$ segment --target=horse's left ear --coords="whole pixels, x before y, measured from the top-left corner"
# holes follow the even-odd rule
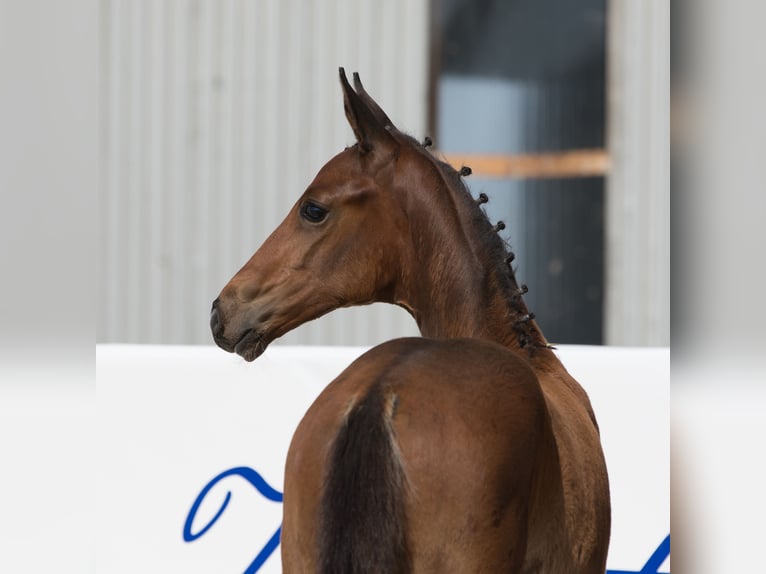
[[[363,153],[374,151],[384,151],[391,150],[396,146],[396,142],[386,126],[386,122],[376,117],[376,111],[381,109],[376,105],[377,110],[370,109],[364,99],[351,87],[346,76],[344,68],[340,67],[339,71],[344,97],[344,108],[347,119],[353,130],[360,148]],[[371,98],[362,90],[366,98]],[[383,114],[385,120],[389,119]]]

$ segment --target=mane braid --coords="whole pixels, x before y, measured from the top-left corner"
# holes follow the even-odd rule
[[[507,243],[497,232],[498,228],[504,228],[504,224],[497,226],[492,225],[485,211],[471,194],[460,173],[448,163],[439,159],[415,142],[414,138],[404,137],[416,143],[414,147],[431,160],[442,176],[445,183],[464,204],[464,209],[471,215],[473,227],[478,233],[478,239],[490,262],[494,262],[494,272],[502,294],[512,308],[520,317],[514,320],[512,327],[517,336],[520,347],[528,349],[531,354],[537,347],[551,348],[540,331],[532,326],[534,315],[529,312],[522,298],[523,294],[528,290],[526,285],[519,286],[515,276],[515,271],[509,262],[515,258]]]

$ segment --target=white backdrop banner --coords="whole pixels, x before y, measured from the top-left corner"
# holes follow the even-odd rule
[[[325,386],[366,348],[273,346],[253,364],[214,347],[113,345],[96,345],[99,423],[100,523],[96,533],[97,571],[112,574],[143,572],[183,572],[187,574],[247,574],[280,572],[279,541],[284,460],[293,431],[308,407]],[[589,394],[599,422],[611,483],[613,523],[608,567],[611,574],[670,572],[669,509],[669,349],[644,349],[562,346],[557,352],[571,374],[577,378]]]

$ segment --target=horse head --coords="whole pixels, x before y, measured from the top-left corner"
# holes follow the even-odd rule
[[[402,150],[412,140],[399,133],[383,111],[365,91],[358,76],[354,75],[356,90],[352,88],[342,68],[340,74],[346,116],[356,138],[356,144],[339,153],[322,168],[279,226],[222,290],[212,307],[210,322],[215,342],[225,350],[237,353],[250,362],[258,357],[270,342],[298,326],[340,307],[366,304],[379,301],[395,302],[395,286],[399,280],[408,222],[396,192],[398,182],[395,167]]]

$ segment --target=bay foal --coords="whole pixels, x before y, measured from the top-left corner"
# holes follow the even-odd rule
[[[282,557],[284,572],[363,573],[508,573],[603,574],[610,533],[610,504],[607,474],[596,421],[587,394],[556,358],[522,299],[525,289],[517,284],[505,246],[456,171],[396,128],[354,75],[355,90],[340,70],[345,112],[357,142],[334,157],[320,171],[283,222],[222,290],[212,307],[211,326],[217,345],[250,361],[258,357],[275,338],[336,308],[382,301],[403,306],[417,322],[423,338],[400,339],[377,346],[359,358],[320,394],[297,428],[289,450],[285,471]]]

